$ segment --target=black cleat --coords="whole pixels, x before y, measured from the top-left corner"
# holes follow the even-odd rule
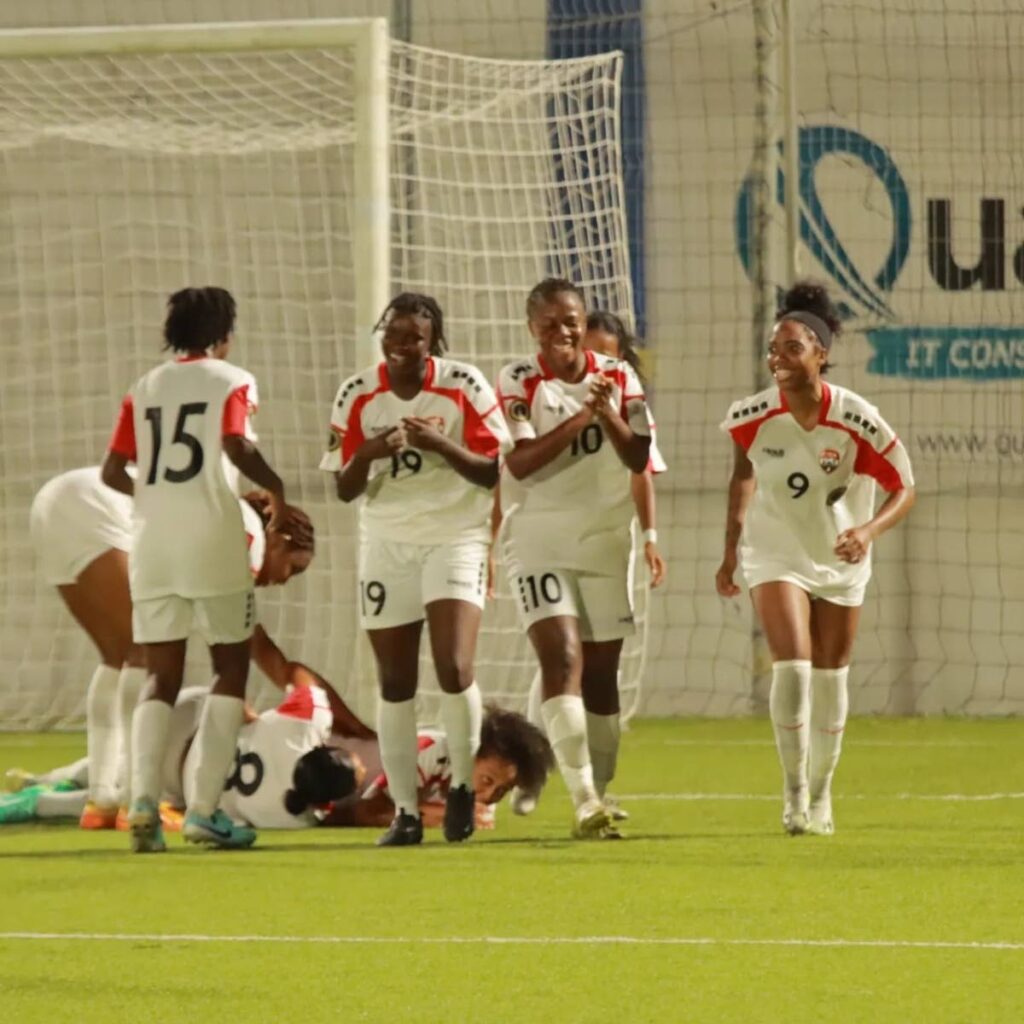
[[[422,844],[423,838],[423,827],[421,818],[400,811],[393,820],[387,832],[376,840],[376,846],[409,846]]]
[[[444,824],[444,837],[449,842],[461,842],[467,840],[475,830],[475,792],[465,784],[448,790],[446,801]]]

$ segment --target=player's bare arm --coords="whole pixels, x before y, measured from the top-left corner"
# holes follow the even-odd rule
[[[222,438],[223,449],[228,458],[247,478],[267,492],[269,499],[271,514],[267,527],[268,531],[280,531],[284,526],[289,512],[285,503],[284,484],[253,443],[245,437],[238,435],[227,435]]]
[[[631,489],[641,531],[646,535],[653,537],[656,528],[655,497],[652,474],[646,470],[641,473],[634,473],[631,479]],[[651,587],[656,588],[663,582],[666,572],[666,564],[660,553],[655,540],[644,540],[644,558],[651,575]]]
[[[485,456],[471,451],[441,432],[429,421],[420,417],[405,417],[402,422],[409,445],[417,449],[436,452],[462,477],[475,485],[490,489],[496,485],[498,478],[498,461],[496,457]]]
[[[134,482],[127,472],[128,459],[121,453],[108,450],[104,459],[101,469],[101,478],[107,486],[125,495],[134,496]]]
[[[588,406],[584,406],[580,411],[540,437],[517,441],[514,448],[506,455],[506,464],[511,474],[518,480],[527,478],[551,462],[564,450],[569,447],[583,429],[595,420],[595,412]]]
[[[873,518],[866,524],[842,532],[837,539],[834,550],[839,560],[853,564],[859,563],[866,557],[872,542],[903,520],[912,508],[916,500],[916,488],[906,487],[890,493]]]
[[[726,521],[725,548],[722,562],[716,574],[716,589],[721,596],[733,597],[741,593],[733,578],[738,564],[738,546],[741,535],[747,507],[755,487],[754,468],[742,446],[734,443],[734,465],[729,485]]]
[[[607,377],[595,377],[591,383],[587,404],[591,405],[606,434],[609,438],[620,460],[632,473],[642,473],[647,466],[650,448],[650,437],[634,433],[630,426],[622,417],[611,401],[612,383]]]
[[[367,439],[356,451],[344,468],[335,474],[337,496],[342,501],[348,503],[362,495],[366,488],[372,463],[380,459],[389,459],[407,445],[404,429],[397,425],[387,430]]]

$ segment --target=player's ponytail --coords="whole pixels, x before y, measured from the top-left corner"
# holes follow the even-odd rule
[[[342,751],[326,746],[318,746],[307,752],[298,759],[293,770],[292,786],[284,795],[284,806],[288,813],[297,816],[303,814],[309,807],[322,806],[346,796],[353,792],[357,784],[357,773],[351,762]]]
[[[621,318],[608,310],[598,310],[590,313],[587,318],[587,331],[602,331],[613,336],[617,339],[619,350],[619,358],[626,363],[633,369],[641,383],[646,385],[646,380],[641,368],[640,358],[636,345],[636,338],[628,328]]]

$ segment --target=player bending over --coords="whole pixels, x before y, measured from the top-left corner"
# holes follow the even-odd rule
[[[729,488],[724,558],[715,578],[718,593],[729,598],[741,592],[733,580],[739,561],[773,659],[769,709],[784,777],[783,826],[788,833],[828,835],[834,831],[830,785],[839,757],[848,708],[847,682],[851,652],[871,569],[871,543],[906,517],[915,500],[911,464],[904,446],[873,405],[848,389],[826,383],[831,347],[840,329],[840,319],[824,287],[807,281],[795,284],[784,296],[766,353],[775,385],[732,404],[722,427],[734,441],[734,466]],[[876,513],[876,484],[888,494]]]
[[[490,495],[498,476],[498,454],[510,441],[492,389],[477,368],[442,357],[446,349],[442,312],[434,298],[406,292],[390,302],[376,327],[382,331],[383,360],[343,382],[331,410],[331,446],[320,466],[335,473],[338,497],[345,502],[363,498],[358,566],[362,628],[366,630],[377,662],[380,693],[377,728],[382,756],[396,810],[391,826],[378,842],[383,846],[413,845],[422,841],[422,821],[418,810],[417,741],[415,710],[420,642],[424,620],[428,621],[433,659],[441,691],[441,712],[452,764],[452,784],[447,793],[444,832],[449,841],[465,841],[474,830],[473,760],[481,738],[482,700],[474,676],[475,650],[485,596]]]
[[[246,535],[232,480],[220,455],[269,494],[271,513],[267,531],[277,531],[287,522],[283,483],[246,435],[250,403],[255,404],[255,380],[249,372],[225,362],[233,336],[236,309],[233,297],[221,287],[187,288],[170,296],[164,330],[165,342],[177,356],[143,375],[126,397],[102,470],[104,483],[134,498],[133,540],[129,561],[133,637],[144,649],[148,681],[132,720],[130,825],[134,852],[154,852],[166,849],[158,811],[160,776],[173,706],[182,684],[187,637],[195,624],[209,645],[216,679],[204,707],[196,738],[196,782],[182,831],[187,841],[225,847],[246,847],[255,841],[253,829],[237,826],[217,806],[234,754],[238,730],[242,722],[254,619],[254,598],[246,548]],[[125,471],[129,461],[138,464],[137,485]]]

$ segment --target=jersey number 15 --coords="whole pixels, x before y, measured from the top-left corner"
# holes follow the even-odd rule
[[[181,483],[192,479],[201,472],[204,462],[204,453],[199,438],[186,429],[187,421],[190,416],[204,414],[207,408],[208,402],[184,403],[179,409],[171,443],[184,444],[190,451],[190,460],[182,470],[165,468],[161,478],[173,483]],[[146,485],[156,484],[158,477],[158,467],[161,451],[163,411],[161,407],[146,407],[145,418],[150,424],[152,435],[152,459],[146,479]]]

